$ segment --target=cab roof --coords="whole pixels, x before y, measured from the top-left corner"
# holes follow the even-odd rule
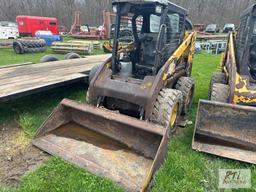
[[[255,3],[249,7],[245,10],[244,10],[240,16],[241,18],[249,14],[253,14],[252,13],[256,8],[256,3]]]
[[[188,10],[178,5],[173,3],[168,0],[112,0],[112,4],[121,3],[126,3],[142,5],[144,4],[155,3],[166,6],[171,6],[173,9],[174,11],[176,8],[177,12],[178,12],[182,13],[186,15],[188,14]]]
[[[148,3],[158,3],[164,5],[168,5],[170,2],[167,0],[112,0],[113,3],[117,3],[124,2],[135,4]]]

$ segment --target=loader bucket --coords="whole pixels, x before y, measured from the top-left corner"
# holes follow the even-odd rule
[[[83,168],[96,175],[111,178],[114,182],[128,191],[146,191],[154,173],[163,162],[167,149],[168,136],[167,130],[163,127],[106,110],[64,99],[59,106],[58,106],[39,130],[33,141],[34,145],[50,154],[58,156]]]
[[[196,125],[192,144],[192,148],[198,151],[205,152],[211,154],[232,159],[254,164],[256,163],[256,108],[254,107],[235,105],[223,103],[201,100],[199,104]]]

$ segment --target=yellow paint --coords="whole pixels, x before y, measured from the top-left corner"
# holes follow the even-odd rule
[[[167,72],[166,74],[165,72],[164,75],[162,79],[164,81],[166,81],[168,76]]]
[[[112,47],[109,42],[105,42],[104,45],[105,48],[111,52],[112,51]]]
[[[169,67],[167,75],[166,72],[163,77],[163,81],[166,81],[169,75],[171,76],[175,71],[176,66],[175,62],[172,62]]]
[[[241,76],[237,73],[236,63],[235,50],[235,44],[236,34],[234,33],[229,34],[228,48],[226,51],[227,57],[227,61],[224,61],[224,57],[223,56],[222,66],[224,70],[228,75],[232,76],[232,74],[235,75],[235,83],[234,83],[235,87],[233,91],[232,89],[231,92],[234,92],[234,96],[232,99],[234,104],[249,103],[256,103],[256,98],[253,96],[256,95],[256,90],[250,90],[250,84],[249,79],[245,78]],[[225,62],[229,64],[228,69],[226,69],[225,64]],[[238,85],[242,85],[244,86],[240,88],[236,88],[239,86]],[[252,97],[247,97],[246,95],[250,95]],[[231,84],[234,82],[230,82],[228,82]]]
[[[184,59],[185,56],[189,57],[188,58],[189,65],[192,65],[193,56],[195,48],[196,32],[189,33],[187,32],[186,31],[185,36],[183,42],[179,47],[168,60],[167,62],[171,63],[170,64],[168,71],[168,74],[165,74],[163,78],[164,82],[167,78],[167,77],[172,75],[175,71],[176,66],[175,61],[176,61],[180,59]]]
[[[252,98],[250,98],[243,96],[243,94],[247,94],[252,95],[250,96],[256,95],[256,91],[254,90],[249,90],[248,88],[249,82],[250,84],[249,80],[242,77],[237,73],[236,76],[236,83],[234,84],[238,85],[242,83],[244,86],[238,89],[239,88],[235,87],[235,94],[233,100],[234,104],[245,103],[256,103],[256,98],[250,97]]]
[[[174,107],[172,112],[171,115],[171,120],[170,118],[172,128],[173,128],[176,122],[177,117],[179,108],[179,104],[177,103]]]
[[[150,82],[146,84],[142,84],[141,87],[141,89],[146,89],[151,88],[153,84]]]
[[[106,64],[106,68],[111,68],[112,66],[111,62],[110,62]]]

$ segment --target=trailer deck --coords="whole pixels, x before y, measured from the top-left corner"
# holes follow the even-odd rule
[[[0,67],[0,102],[4,102],[21,97],[41,92],[62,86],[74,83],[79,82],[85,81],[89,73],[93,66],[104,61],[111,56],[109,55],[98,55],[94,56],[89,56],[85,58],[81,59],[59,61],[46,63],[35,64],[31,64],[27,63],[23,64]]]

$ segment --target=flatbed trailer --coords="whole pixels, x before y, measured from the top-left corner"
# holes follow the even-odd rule
[[[0,67],[0,103],[26,96],[37,93],[45,91],[62,86],[78,82],[82,82],[85,81],[92,67],[99,63],[103,62],[111,56],[109,55],[99,55],[95,56],[89,56],[85,58],[72,60],[57,61],[53,62],[36,64],[27,63],[16,65],[12,65]]]

